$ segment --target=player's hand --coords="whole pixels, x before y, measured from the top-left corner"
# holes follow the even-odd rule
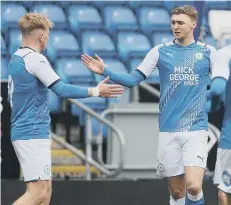
[[[227,82],[224,78],[220,77],[215,77],[217,78],[214,78],[211,84],[210,90],[211,92],[211,96],[221,96],[225,91],[227,83]]]
[[[115,98],[122,94],[123,94],[124,89],[123,88],[121,85],[113,84],[105,84],[109,81],[109,77],[106,78],[97,85],[97,86],[99,89],[99,95],[100,97]]]
[[[221,96],[217,95],[212,95],[211,90],[207,91],[207,100],[205,104],[205,112],[209,113],[210,112],[215,112],[219,109],[222,102]]]
[[[210,89],[207,93],[207,100],[205,106],[205,110],[207,113],[210,112],[215,112],[220,108],[221,104],[224,99],[223,98],[225,92],[226,86],[227,83],[225,79],[218,77],[214,79],[211,84]]]
[[[86,54],[83,54],[81,57],[82,63],[92,71],[96,73],[101,75],[104,71],[104,66],[105,66],[103,61],[99,56],[95,54],[95,59],[90,56]]]

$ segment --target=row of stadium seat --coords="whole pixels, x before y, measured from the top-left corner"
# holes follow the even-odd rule
[[[96,52],[99,56],[106,57],[118,57],[127,65],[131,58],[144,57],[148,50],[150,50],[153,46],[171,41],[174,39],[172,34],[167,32],[162,32],[154,33],[151,37],[151,42],[147,36],[139,32],[129,32],[127,31],[118,33],[115,41],[110,36],[103,32],[97,31],[86,31],[82,33],[82,38],[80,42],[71,32],[64,30],[58,30],[60,31],[51,30],[49,42],[46,50],[46,54],[49,59],[53,64],[56,60],[61,57],[72,57],[79,56],[83,53],[87,53],[93,56]],[[21,35],[20,31],[14,29],[9,32],[8,44],[1,35],[1,50],[3,55],[7,53],[11,55],[19,48],[21,41]],[[205,42],[217,47],[217,41],[210,36],[206,36]]]
[[[99,12],[94,6],[90,5],[75,4],[70,6],[66,12],[58,5],[50,3],[36,3],[30,8],[32,12],[33,11],[47,14],[51,20],[55,23],[55,27],[58,29],[68,28],[75,33],[78,34],[84,29],[100,29],[104,28],[112,35],[116,34],[117,31],[121,30],[137,30],[139,29],[148,35],[149,34],[154,31],[170,31],[170,16],[168,12],[165,8],[150,7],[138,7],[138,9],[135,13],[131,8],[123,6],[107,6],[102,9],[102,12]],[[23,15],[28,11],[25,7],[19,4],[11,3],[2,3],[2,31],[5,32],[10,28],[18,27],[17,23],[19,18]],[[208,21],[205,14],[203,22],[208,29],[208,26]],[[228,5],[220,3],[222,5],[228,9]]]
[[[126,6],[134,10],[138,9],[143,6],[150,6],[161,7],[167,9],[169,13],[174,7],[182,5],[192,5],[195,3],[192,1],[171,1],[167,0],[157,1],[136,1],[132,0],[124,1],[76,1],[69,1],[63,0],[65,1],[54,1],[53,3],[65,9],[69,8],[72,5],[91,5],[95,7],[100,10],[106,6]],[[231,6],[230,1],[226,0],[227,1],[220,0],[218,1],[205,1],[204,4],[205,11],[212,9],[227,9],[231,8]],[[30,1],[23,1],[19,3],[24,6],[29,10],[32,10],[34,6],[37,2]]]
[[[79,85],[95,85],[95,84],[100,82],[103,78],[104,77],[94,74],[85,67],[82,63],[80,59],[68,58],[64,58],[57,60],[57,61],[54,66],[54,69],[64,82]],[[107,68],[113,71],[127,73],[137,68],[137,66],[141,63],[142,59],[143,58],[137,58],[130,60],[130,65],[127,69],[126,67],[122,62],[116,59],[109,59],[109,58],[104,60],[105,64],[109,67]],[[7,74],[7,69],[8,59],[3,57],[2,56],[1,63],[1,79],[3,80],[7,80],[8,72]],[[159,76],[158,69],[156,69],[146,80],[147,83],[155,84],[159,84]]]
[[[67,28],[69,21],[70,28],[74,33],[78,33],[82,31],[82,29],[100,29],[104,27],[103,22],[104,22],[106,30],[112,35],[117,31],[122,29],[135,30],[139,28],[137,19],[134,12],[129,8],[118,6],[113,6],[103,8],[103,13],[104,19],[101,18],[100,14],[97,9],[91,6],[83,5],[74,5],[69,7],[67,18],[64,12],[58,5],[47,4],[37,4],[33,7],[33,11],[47,14],[54,23],[56,28],[59,29]],[[170,17],[167,11],[164,9],[152,8],[146,7],[139,10],[139,24],[141,29],[145,32],[150,32],[157,29],[160,30],[170,30]],[[24,7],[16,4],[3,4],[2,7],[3,16],[2,19],[2,28],[3,32],[10,28],[14,28],[18,26],[17,23],[19,18],[27,12]]]

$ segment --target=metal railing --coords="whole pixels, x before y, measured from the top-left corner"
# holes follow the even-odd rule
[[[83,154],[82,152],[72,145],[62,140],[60,137],[53,133],[51,133],[51,137],[58,143],[69,150],[77,155],[78,157],[86,162],[86,180],[91,180],[91,174],[90,165],[94,166],[96,168],[100,171],[107,177],[114,177],[116,176],[122,171],[124,163],[124,158],[125,142],[123,134],[119,129],[119,128],[114,125],[109,121],[100,116],[100,115],[79,101],[77,100],[72,99],[68,99],[68,102],[69,101],[85,111],[87,119],[86,131],[87,131],[85,143],[86,149],[86,154]],[[93,117],[97,118],[100,122],[106,125],[112,129],[115,132],[119,142],[120,146],[120,154],[119,159],[118,166],[116,167],[112,170],[110,170],[106,168],[99,163],[92,159],[92,123],[91,125],[92,120],[90,119]]]
[[[144,82],[143,82],[138,85],[147,91],[154,96],[160,98],[160,91],[155,88]]]
[[[105,118],[108,114],[135,114],[157,114],[159,113],[159,109],[134,109],[128,109],[130,108],[122,109],[114,108],[112,109],[108,109],[104,110],[101,114],[101,117]],[[109,164],[105,164],[102,159],[103,154],[102,150],[103,150],[102,144],[98,146],[97,159],[101,164],[103,166],[106,168],[110,168],[115,166]],[[126,167],[127,169],[131,168],[132,169],[136,168],[143,169],[156,169],[156,166],[151,166],[151,165],[149,166],[130,167]],[[101,141],[103,140],[102,131],[103,127],[101,123],[100,126],[100,133],[98,136],[98,140]]]
[[[131,100],[132,102],[136,102],[138,103],[140,99],[139,93],[139,89],[138,86],[144,89],[151,94],[157,97],[158,98],[160,98],[160,91],[148,84],[144,82],[142,82],[137,86],[132,88],[131,91]]]

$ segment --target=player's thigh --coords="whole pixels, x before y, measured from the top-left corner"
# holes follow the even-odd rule
[[[181,139],[183,152],[182,153],[183,161],[185,168],[185,176],[186,180],[187,188],[190,189],[197,191],[197,190],[201,189],[204,175],[205,168],[207,164],[208,148],[208,132],[206,131],[196,131],[192,132],[182,133],[180,139]]]
[[[231,194],[227,194],[228,204],[231,204]]]
[[[35,193],[42,192],[44,194],[45,194],[51,193],[52,188],[52,184],[51,180],[38,180],[34,181],[26,182],[27,191]]]
[[[50,180],[51,178],[51,158],[50,139],[32,139],[30,140],[21,140],[13,141],[13,145],[21,167],[25,183],[26,182],[27,182],[39,180]]]
[[[181,151],[181,146],[178,139],[177,135],[174,133],[160,132],[159,135],[158,145],[157,162],[157,173],[159,177],[167,177],[176,176],[180,175],[184,173],[184,168],[182,160]]]
[[[214,170],[217,171],[220,177],[219,176],[220,181],[218,183],[218,188],[222,191],[228,194],[231,194],[231,150],[229,149],[225,149],[219,148],[219,152],[220,164],[219,169],[221,170]]]
[[[192,132],[182,133],[180,139],[181,139],[182,147],[182,154],[183,162],[185,167],[194,167],[205,168],[207,164],[208,148],[208,132],[206,131],[196,131]],[[198,172],[202,172],[201,169],[198,169]]]
[[[226,193],[221,190],[218,189],[218,205],[229,205],[231,201],[229,200],[230,196],[227,195],[230,195]]]

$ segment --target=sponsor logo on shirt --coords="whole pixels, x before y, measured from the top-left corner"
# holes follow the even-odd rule
[[[195,54],[195,58],[198,60],[202,60],[203,58],[203,53],[202,52],[198,52]]]
[[[181,66],[175,66],[174,69],[174,73],[170,74],[169,77],[170,81],[184,81],[184,85],[192,86],[194,85],[198,85],[199,83],[199,74],[195,74],[194,72],[194,68],[193,67]]]

